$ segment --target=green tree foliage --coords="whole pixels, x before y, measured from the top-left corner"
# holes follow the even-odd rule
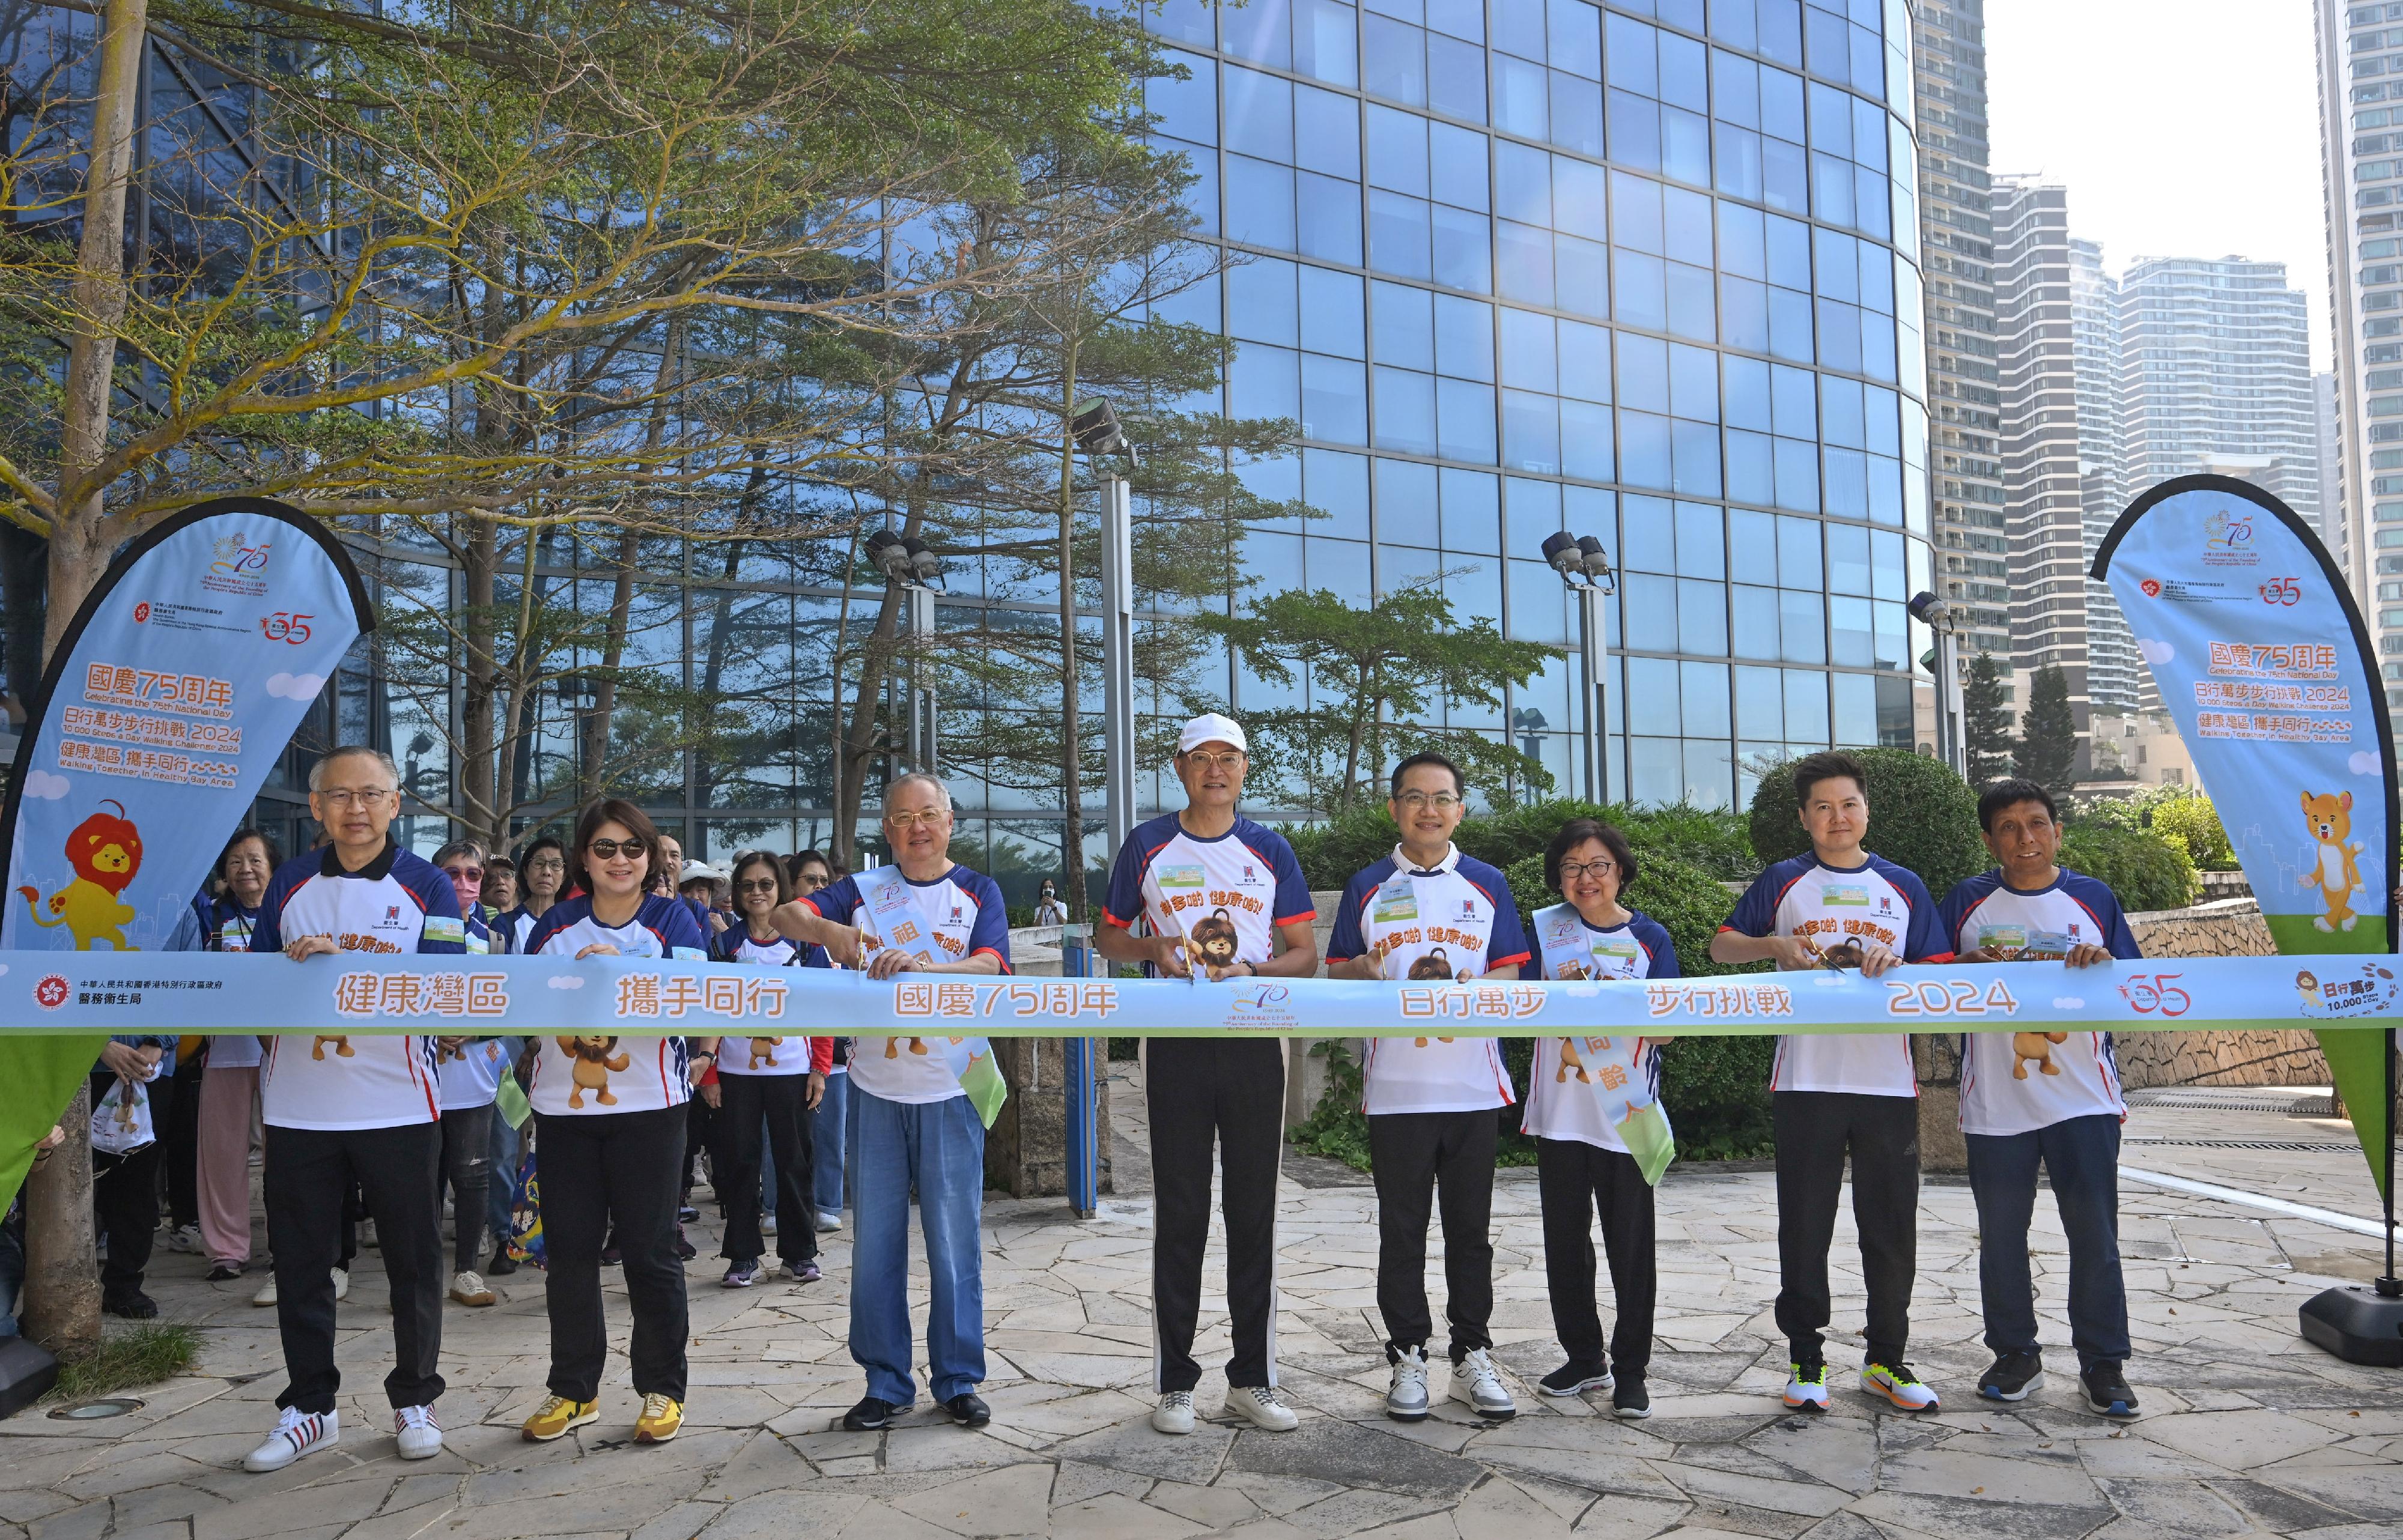
[[[2184,848],[2194,867],[2202,870],[2234,871],[2241,868],[2211,798],[2196,787],[2164,785],[2146,788],[2125,798],[2096,798],[2083,804],[2072,821],[2131,830],[2147,830]]]
[[[1998,668],[1990,654],[1981,650],[1969,665],[1964,690],[1964,725],[1969,784],[1976,787],[2011,773],[2012,761],[2008,710]]]
[[[1384,767],[1410,752],[1436,748],[1452,756],[1471,784],[1486,786],[1520,783],[1548,791],[1553,780],[1540,763],[1499,740],[1472,730],[1431,726],[1420,720],[1442,701],[1500,711],[1502,684],[1526,685],[1561,648],[1506,639],[1485,617],[1461,623],[1433,581],[1383,593],[1368,609],[1354,609],[1331,591],[1290,590],[1247,603],[1245,615],[1196,614],[1194,623],[1202,631],[1226,639],[1251,670],[1275,685],[1299,692],[1306,679],[1313,704],[1251,714],[1256,774],[1263,770],[1301,800],[1335,813],[1381,799],[1376,791]]]
[[[2196,868],[2184,844],[2146,830],[2092,819],[2073,819],[2063,832],[2058,857],[2060,864],[2098,879],[2110,887],[2127,911],[2139,912],[2184,908],[2199,900],[2201,889]]]
[[[2064,672],[2055,664],[2037,669],[2030,681],[2028,701],[2021,718],[2022,732],[2016,750],[2017,772],[2060,797],[2070,795],[2077,784],[2077,736]]]
[[[1918,874],[1938,900],[1960,881],[1993,865],[1979,838],[1975,796],[1965,782],[1940,761],[1901,749],[1851,749],[1869,782],[1865,790],[1870,812],[1865,848]],[[1807,852],[1810,842],[1799,821],[1789,760],[1763,768],[1750,811],[1749,825],[1753,850],[1765,866]]]

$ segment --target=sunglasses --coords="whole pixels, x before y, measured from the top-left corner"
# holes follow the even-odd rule
[[[604,861],[614,859],[621,853],[629,857],[638,857],[646,853],[648,847],[645,841],[632,839],[619,840],[604,838],[591,840],[586,848],[589,854]]]
[[[772,894],[777,891],[777,883],[771,879],[759,879],[742,881],[737,884],[738,891],[745,893],[762,893]]]
[[[442,869],[455,881],[480,881],[485,874],[484,869],[477,867],[452,866]]]

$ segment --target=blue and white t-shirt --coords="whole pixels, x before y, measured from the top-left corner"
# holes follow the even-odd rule
[[[1259,964],[1271,959],[1275,927],[1315,920],[1314,905],[1292,849],[1282,835],[1239,816],[1226,834],[1205,839],[1186,831],[1178,815],[1171,812],[1139,825],[1121,848],[1112,872],[1103,917],[1104,923],[1130,930],[1140,921],[1152,936],[1186,936],[1196,973],[1205,959]],[[1146,977],[1157,977],[1157,968],[1146,964]]]
[[[1667,931],[1644,912],[1631,910],[1625,923],[1603,928],[1588,923],[1572,904],[1563,903],[1538,911],[1533,918],[1535,942],[1541,959],[1539,976],[1547,979],[1663,978],[1682,977],[1681,966]],[[1590,1078],[1601,1067],[1586,1063],[1578,1049],[1563,1037],[1535,1039],[1521,1131],[1534,1137],[1573,1141],[1623,1153],[1625,1145],[1593,1091]],[[1612,1037],[1613,1062],[1624,1062],[1650,1102],[1659,1102],[1660,1083],[1660,1049],[1637,1037],[1629,1042],[1623,1060],[1617,1054],[1622,1040]]]
[[[1009,972],[1007,914],[1000,890],[991,878],[954,863],[944,875],[924,882],[906,879],[897,867],[881,867],[840,880],[799,901],[830,922],[857,926],[862,932],[862,964],[886,947],[899,947],[924,962],[949,964],[984,953],[995,957],[1005,974]],[[923,1038],[861,1034],[854,1039],[849,1071],[854,1088],[886,1101],[912,1104],[931,1103],[965,1094],[945,1061]]]
[[[1329,963],[1373,955],[1386,978],[1451,981],[1527,963],[1531,956],[1504,874],[1451,848],[1435,868],[1419,868],[1404,860],[1398,850],[1354,876],[1340,901],[1327,953]],[[1364,1108],[1369,1115],[1478,1111],[1507,1105],[1516,1099],[1494,1036],[1369,1038],[1363,1063]]]
[[[265,894],[249,939],[253,952],[269,954],[303,936],[324,935],[351,952],[457,954],[465,951],[465,930],[451,879],[426,861],[388,842],[381,854],[357,871],[344,871],[333,846],[293,859],[275,873]],[[272,1127],[341,1131],[433,1122],[439,1115],[434,1040],[418,1034],[350,1036],[337,1032],[313,1036],[276,1036],[261,1059],[262,1120]],[[336,961],[310,958],[299,966],[335,967]],[[263,961],[265,965],[296,965],[281,960]]]
[[[1845,868],[1824,866],[1810,853],[1777,863],[1753,882],[1721,929],[1757,937],[1789,935],[1804,937],[1813,956],[1850,943],[1880,943],[1904,962],[1943,961],[1950,956],[1938,925],[1935,903],[1916,874],[1865,851],[1861,867]],[[1907,1034],[1830,1034],[1780,1037],[1771,1089],[1916,1097],[1917,1084]]]
[[[2103,1031],[2069,1032],[2056,1044],[2049,1034],[1979,1033],[1965,1035],[1959,1099],[1960,1125],[1965,1134],[2004,1135],[2029,1132],[2077,1116],[2127,1116],[2110,1034]],[[2116,958],[2136,959],[2142,954],[2113,891],[2098,879],[2063,867],[2049,886],[2026,892],[2008,887],[1998,869],[1965,880],[1948,894],[1939,914],[1951,951],[1997,950],[2012,961],[2062,960],[2076,945],[2101,945]]]
[[[500,1077],[509,1070],[511,1060],[502,1042],[494,1037],[466,1039],[454,1052],[437,1042],[438,1089],[443,1112],[487,1106],[495,1102]]]
[[[199,937],[200,950],[230,953],[248,953],[259,912],[257,907],[245,908],[229,895],[195,901],[195,912],[202,930]],[[262,1062],[263,1049],[257,1035],[248,1034],[212,1034],[207,1050],[207,1064],[215,1069],[255,1068]]]
[[[812,1072],[815,1044],[810,1036],[755,1037],[729,1034],[721,1039],[715,1068],[720,1075],[777,1076],[801,1075]],[[805,948],[779,935],[762,942],[750,936],[747,924],[735,924],[711,938],[711,952],[715,961],[779,967],[801,965],[807,953],[823,960],[823,950],[813,944]],[[822,960],[807,965],[824,965]]]
[[[660,1110],[688,1101],[688,1044],[682,1036],[634,1038],[592,1034],[541,1037],[528,1097],[535,1112],[549,1117]],[[572,961],[586,946],[609,945],[624,957],[706,960],[707,950],[688,906],[674,898],[646,895],[630,922],[620,926],[605,925],[593,916],[590,895],[560,901],[545,913],[529,936],[528,954]]]

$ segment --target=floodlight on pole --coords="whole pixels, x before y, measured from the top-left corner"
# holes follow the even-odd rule
[[[1923,590],[1909,601],[1909,614],[1929,628],[1935,639],[1933,670],[1938,695],[1937,723],[1938,757],[1967,779],[1965,710],[1957,659],[1958,613],[1950,602],[1930,590]]]
[[[1134,459],[1134,448],[1125,437],[1111,404],[1104,399],[1077,407],[1072,419],[1072,433],[1079,451],[1090,457],[1122,453],[1131,464]]]
[[[901,542],[909,562],[910,576],[921,584],[931,584],[941,576],[944,571],[944,559],[921,538],[912,535]]]
[[[1558,531],[1542,540],[1541,556],[1577,594],[1578,606],[1583,702],[1579,721],[1585,765],[1586,797],[1594,803],[1606,800],[1606,721],[1608,647],[1604,603],[1615,591],[1616,576],[1605,549],[1598,537]]]

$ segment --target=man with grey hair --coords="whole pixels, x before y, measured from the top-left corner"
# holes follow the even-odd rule
[[[384,1380],[402,1459],[427,1459],[443,1448],[432,1404],[446,1387],[438,1369],[444,1289],[438,1174],[442,1142],[436,1038],[418,1035],[349,1035],[336,1034],[275,1036],[267,1049],[258,1078],[265,1138],[263,1189],[282,1346],[289,1379],[276,1428],[243,1461],[248,1471],[273,1471],[338,1441],[334,1261],[343,1201],[355,1183],[377,1222],[392,1304],[395,1366]],[[333,973],[333,965],[310,960],[352,951],[459,954],[465,936],[453,883],[433,865],[396,845],[388,833],[402,797],[391,757],[364,747],[330,751],[311,771],[310,812],[330,837],[325,848],[286,863],[269,881],[252,934],[252,951]]]
[[[868,1376],[867,1394],[842,1420],[851,1431],[881,1430],[913,1403],[912,1340],[908,1304],[908,1223],[910,1188],[917,1187],[931,1286],[927,1348],[931,1394],[962,1427],[982,1427],[992,1414],[975,1389],[985,1377],[979,1231],[985,1128],[936,1039],[854,1036],[850,1065],[851,1103],[846,1158],[855,1208],[849,1347]],[[837,963],[881,980],[907,972],[990,975],[1009,972],[1007,924],[1002,895],[992,879],[951,861],[951,798],[939,778],[916,771],[887,786],[882,825],[896,864],[842,879],[772,911],[775,928],[792,941],[822,945]]]

